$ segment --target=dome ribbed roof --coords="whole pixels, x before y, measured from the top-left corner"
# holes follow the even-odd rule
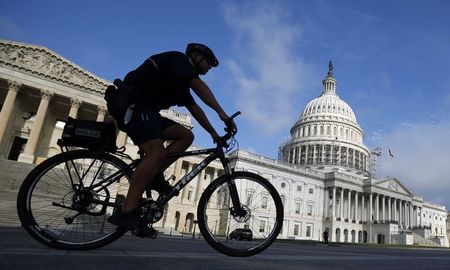
[[[357,125],[357,121],[354,113],[350,106],[344,101],[340,99],[336,92],[336,81],[334,77],[332,72],[333,68],[331,61],[330,61],[328,74],[326,78],[322,81],[323,85],[323,91],[320,97],[314,99],[308,103],[298,121],[302,122],[308,120],[308,119],[318,117],[316,116],[323,117],[342,118],[354,123]]]
[[[344,101],[339,98],[335,93],[329,93],[325,92],[319,97],[314,99],[308,103],[303,112],[300,118],[301,120],[305,118],[316,116],[334,116],[347,118],[352,121],[356,123],[356,118],[354,113],[350,106]]]

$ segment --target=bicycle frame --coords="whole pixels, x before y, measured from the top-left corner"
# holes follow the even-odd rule
[[[169,155],[169,158],[178,158],[186,156],[200,155],[205,154],[210,154],[204,159],[189,172],[185,175],[175,184],[170,192],[164,197],[160,197],[157,201],[161,206],[165,204],[175,196],[175,194],[182,190],[187,184],[213,161],[219,159],[221,162],[227,175],[231,175],[232,172],[229,166],[228,161],[224,155],[222,147],[213,148],[198,150],[188,151],[181,153],[177,153]]]
[[[218,147],[205,149],[188,151],[180,153],[176,153],[168,155],[168,158],[177,158],[188,156],[210,154],[204,159],[189,172],[180,179],[173,187],[166,196],[160,196],[156,201],[160,206],[164,206],[169,201],[191,181],[214,160],[219,159],[224,169],[226,175],[230,176],[232,174],[232,170],[229,165],[229,161],[225,156],[222,146],[216,146]],[[116,172],[107,178],[94,185],[90,186],[90,188],[105,188],[112,184],[128,170],[133,170],[139,163],[142,159],[135,159],[127,167]],[[230,179],[229,183],[230,196],[234,206],[234,210],[239,214],[242,209],[237,190],[234,181]],[[91,202],[106,206],[119,207],[115,203],[92,199]]]

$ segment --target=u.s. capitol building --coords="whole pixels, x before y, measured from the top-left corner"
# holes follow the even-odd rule
[[[415,244],[448,246],[447,229],[447,212],[445,207],[427,202],[407,188],[405,184],[394,178],[380,180],[373,177],[369,172],[371,153],[363,142],[364,134],[350,106],[336,95],[336,83],[330,63],[328,74],[323,81],[322,94],[307,105],[290,131],[290,138],[279,147],[279,156],[277,160],[239,150],[231,153],[229,157],[236,169],[258,173],[270,180],[280,193],[285,209],[285,218],[280,238],[296,239],[321,240],[323,231],[328,230],[332,242],[357,242]],[[0,165],[2,172],[0,204],[6,209],[14,209],[15,194],[22,178],[16,174],[24,173],[36,164],[60,151],[56,143],[61,134],[64,121],[69,117],[101,121],[110,121],[103,97],[103,91],[110,82],[96,76],[44,47],[0,40]],[[223,172],[219,163],[213,162],[190,183],[165,209],[164,217],[156,226],[166,233],[191,233],[195,224],[196,206],[203,190],[210,182]],[[188,157],[177,161],[166,174],[174,174],[176,180],[200,161],[202,157]],[[162,114],[192,128],[190,115],[168,110]],[[117,146],[126,146],[129,155],[136,155],[136,149],[124,133],[120,132],[117,141]],[[16,214],[3,212],[0,216],[0,223],[17,224]]]

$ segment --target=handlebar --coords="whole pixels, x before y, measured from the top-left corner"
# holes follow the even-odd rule
[[[226,133],[224,136],[220,137],[220,141],[216,143],[219,144],[217,145],[226,148],[228,147],[228,143],[227,141],[232,138],[235,134],[235,132],[227,127],[228,128],[225,128]],[[239,111],[237,111],[237,112],[230,116],[226,121],[232,120],[236,117],[242,113]]]

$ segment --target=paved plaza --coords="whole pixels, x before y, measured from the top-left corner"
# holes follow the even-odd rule
[[[384,248],[344,245],[330,245],[295,242],[277,242],[264,252],[258,255],[247,258],[236,258],[228,257],[218,253],[207,245],[203,240],[198,239],[162,236],[154,240],[146,239],[139,239],[130,235],[126,235],[112,244],[100,249],[88,251],[64,251],[48,248],[35,241],[22,228],[12,227],[0,227],[0,269],[4,270],[17,269],[62,269],[66,270],[71,269],[150,269],[196,269],[306,269],[407,269],[450,269],[450,249],[438,249]]]

